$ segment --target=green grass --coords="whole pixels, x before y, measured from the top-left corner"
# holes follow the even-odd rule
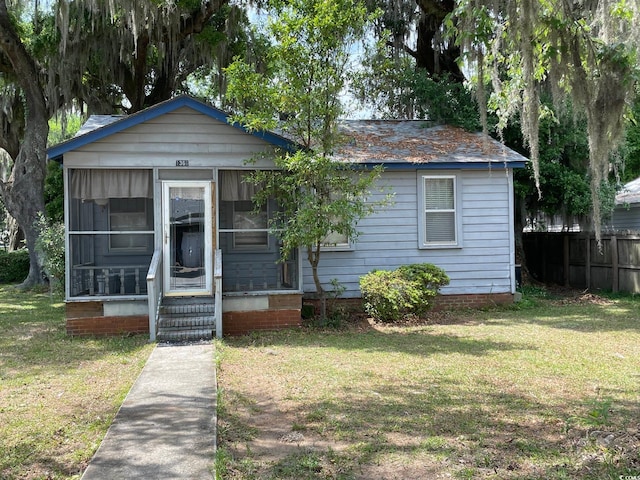
[[[22,292],[9,285],[0,285],[0,479],[57,479],[78,478],[99,445],[131,385],[141,370],[152,348],[146,336],[103,338],[71,338],[64,333],[64,303],[46,293]]]
[[[621,475],[640,475],[640,388],[640,299],[631,296],[606,298],[594,297],[567,299],[543,292],[526,295],[524,304],[503,308],[438,315],[420,324],[389,326],[353,326],[342,331],[309,329],[275,332],[228,339],[218,344],[220,356],[219,386],[225,407],[220,414],[219,444],[224,455],[217,468],[224,478],[435,478],[439,475],[455,478],[528,479],[617,479]],[[302,433],[305,439],[297,444],[287,444],[279,439],[286,432]]]

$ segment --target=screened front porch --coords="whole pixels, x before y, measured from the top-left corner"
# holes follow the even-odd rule
[[[68,298],[75,299],[102,297],[134,297],[147,295],[147,275],[156,243],[156,232],[163,232],[163,220],[154,204],[161,201],[161,188],[154,196],[153,169],[69,169],[68,174],[67,250],[68,274]],[[222,251],[222,291],[227,294],[268,291],[299,291],[299,268],[297,252],[284,262],[280,261],[280,246],[277,238],[270,234],[266,223],[277,207],[274,200],[261,211],[255,212],[251,199],[255,190],[244,181],[245,171],[218,171],[217,196],[213,210],[218,217],[214,246]],[[206,264],[200,243],[182,232],[182,240],[177,236],[174,248],[188,250],[192,269]],[[170,258],[184,259],[185,255],[178,252]],[[200,258],[192,257],[197,250]]]

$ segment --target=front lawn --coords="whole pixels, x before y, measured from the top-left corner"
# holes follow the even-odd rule
[[[50,298],[48,293],[21,292],[9,285],[0,285],[0,479],[59,479],[78,478],[99,445],[125,396],[144,365],[152,349],[147,336],[88,339],[72,338],[65,335],[62,301]]]
[[[218,343],[219,418],[217,468],[223,479],[411,479],[415,478],[502,479],[618,479],[621,475],[640,476],[640,299],[580,295],[552,298],[541,294],[526,297],[522,304],[507,308],[439,314],[426,321],[394,326],[363,323],[341,330],[301,329],[231,338]]]

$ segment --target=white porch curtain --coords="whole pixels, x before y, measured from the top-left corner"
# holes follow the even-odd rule
[[[71,197],[83,200],[92,200],[101,205],[106,204],[109,198],[153,198],[153,182],[151,170],[125,169],[112,170],[108,169],[75,169],[71,177]]]
[[[220,180],[220,198],[224,201],[231,201],[252,200],[255,195],[262,187],[254,184],[244,178],[251,172],[237,171],[221,171]]]

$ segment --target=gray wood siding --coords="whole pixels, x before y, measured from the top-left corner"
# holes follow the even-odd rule
[[[513,234],[511,225],[509,195],[510,184],[508,176],[504,173],[480,171],[455,171],[461,204],[458,213],[461,217],[461,246],[446,248],[418,248],[418,219],[417,172],[394,172],[386,171],[379,183],[395,192],[393,204],[361,221],[359,227],[361,233],[351,251],[323,251],[320,262],[319,271],[322,283],[330,290],[330,279],[337,278],[346,288],[345,296],[356,297],[360,295],[358,278],[374,269],[393,269],[403,264],[427,262],[437,265],[445,270],[451,279],[450,285],[442,289],[442,293],[457,294],[478,294],[511,292],[513,265]],[[304,290],[312,293],[315,289],[306,256],[303,260]],[[451,175],[452,171],[433,172],[429,170],[429,175],[438,174]]]
[[[271,145],[261,139],[188,108],[184,107],[86,145],[65,155],[65,165],[69,167],[79,166],[88,167],[165,167],[175,166],[176,160],[189,160],[189,167],[234,166],[243,167],[245,161],[258,152],[263,151]]]
[[[616,206],[613,212],[611,222],[612,227],[616,229],[625,230],[640,231],[640,205],[636,204],[632,204],[630,205],[620,205]]]

